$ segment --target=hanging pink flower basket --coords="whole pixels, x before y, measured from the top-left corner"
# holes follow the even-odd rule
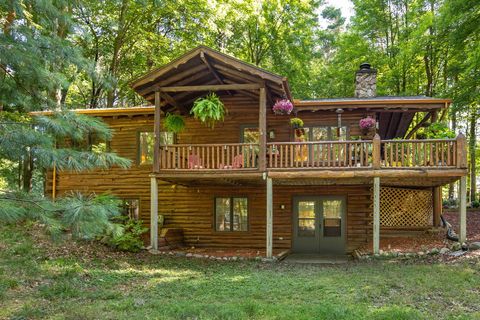
[[[272,109],[275,114],[280,115],[287,115],[291,113],[293,109],[293,103],[286,99],[281,99],[283,100],[277,100]]]
[[[376,125],[376,120],[373,118],[369,116],[369,117],[364,118],[359,121],[359,125],[362,130],[368,130],[374,128]]]

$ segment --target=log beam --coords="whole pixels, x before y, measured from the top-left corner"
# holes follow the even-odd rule
[[[433,195],[433,227],[439,227],[441,223],[442,207],[442,188],[440,187],[434,187],[432,191]]]
[[[373,253],[378,255],[380,246],[380,177],[374,177],[373,185]]]
[[[459,241],[461,244],[465,242],[467,238],[466,225],[466,218],[467,218],[466,214],[467,210],[466,209],[466,186],[467,182],[466,181],[466,176],[462,176],[459,183],[460,184],[459,189],[459,196],[460,200],[459,207]]]
[[[159,91],[155,92],[155,99],[154,122],[154,151],[153,168],[153,172],[157,173],[160,169],[160,135],[161,107],[161,96]]]
[[[259,150],[259,170],[262,172],[266,170],[266,147],[267,149],[266,143],[267,127],[266,120],[267,116],[266,115],[266,90],[263,86],[261,89],[260,87],[259,106],[259,132],[260,138],[259,145],[260,143]]]
[[[223,80],[215,69],[214,69],[203,51],[200,52],[200,57],[201,59],[207,67],[211,74],[216,78],[220,85],[221,84],[225,84]],[[227,91],[227,94],[231,95],[233,94],[229,91]]]
[[[157,179],[153,174],[150,177],[151,182],[150,191],[150,220],[150,243],[151,249],[155,251],[158,250],[158,184]]]
[[[266,258],[272,258],[273,254],[273,184],[271,178],[267,177],[266,182]]]
[[[185,86],[181,86],[163,87],[159,88],[159,91],[164,92],[175,92],[198,91],[217,91],[240,90],[255,90],[261,88],[264,84],[254,83],[249,84],[233,84],[211,85],[203,85]]]

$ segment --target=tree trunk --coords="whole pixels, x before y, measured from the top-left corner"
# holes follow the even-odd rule
[[[30,150],[28,150],[25,155],[24,159],[23,160],[23,191],[26,192],[30,192],[32,188],[32,184],[33,166],[33,158]]]
[[[475,106],[471,112],[470,121],[469,147],[470,167],[470,201],[476,200],[476,156],[475,158],[476,152],[476,126],[477,118],[476,109]]]

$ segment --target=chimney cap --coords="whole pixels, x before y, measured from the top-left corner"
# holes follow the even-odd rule
[[[370,63],[366,62],[365,62],[361,64],[360,65],[360,70],[367,70],[371,69],[371,67]]]

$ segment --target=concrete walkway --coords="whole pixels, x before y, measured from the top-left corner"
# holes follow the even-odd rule
[[[303,254],[295,253],[287,256],[283,261],[286,263],[310,264],[343,264],[348,262],[353,257],[345,255],[332,255],[310,254]]]

